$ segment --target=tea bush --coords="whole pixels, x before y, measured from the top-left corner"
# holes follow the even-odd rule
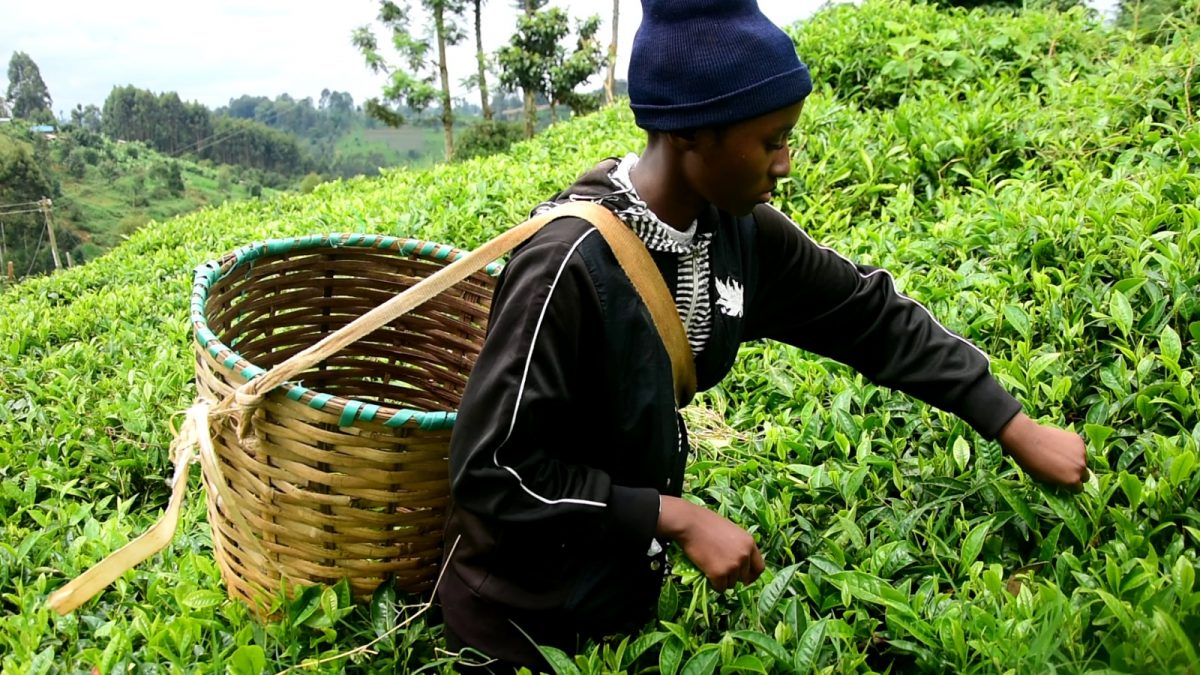
[[[636,635],[554,658],[561,672],[996,672],[1199,672],[1200,406],[1196,364],[1200,349],[1200,145],[1196,29],[1186,26],[1160,47],[1096,25],[1084,12],[967,13],[889,0],[831,8],[791,30],[818,83],[793,138],[794,175],[782,185],[778,205],[811,234],[851,258],[891,269],[899,287],[991,355],[993,371],[1035,417],[1082,433],[1094,475],[1078,496],[1038,486],[960,421],[867,381],[844,367],[778,344],[748,344],[734,373],[686,412],[700,445],[688,471],[689,493],[754,532],[770,568],[759,582],[721,597],[678,555],[652,622]],[[641,149],[642,137],[622,105],[558,126],[501,156],[315,187],[313,194],[231,204],[147,227],[94,263],[19,285],[0,295],[0,658],[5,671],[274,672],[366,645],[424,599],[380,594],[366,607],[350,607],[346,588],[312,589],[282,607],[282,621],[263,626],[223,594],[199,494],[188,503],[176,541],[69,617],[58,618],[43,606],[46,594],[146,529],[166,502],[168,419],[194,397],[186,305],[191,267],[254,239],[337,230],[412,235],[472,248],[505,228],[600,158]],[[425,615],[363,654],[323,662],[318,671],[391,672],[449,668],[435,618]]]

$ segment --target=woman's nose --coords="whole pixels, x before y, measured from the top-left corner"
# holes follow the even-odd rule
[[[779,178],[788,176],[790,173],[790,145],[786,144],[777,151],[772,159],[771,167],[770,168],[772,177]]]

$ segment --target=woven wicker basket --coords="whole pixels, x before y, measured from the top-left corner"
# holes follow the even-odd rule
[[[458,402],[483,340],[498,265],[491,265],[268,394],[254,412],[249,436],[240,439],[235,417],[226,416],[213,420],[212,436],[220,470],[204,474],[215,555],[230,594],[257,606],[283,585],[327,584],[347,577],[356,596],[366,596],[391,576],[400,590],[419,593],[432,587],[441,555],[443,523],[449,495],[447,445]],[[198,395],[215,401],[462,256],[457,249],[409,239],[345,234],[270,241],[245,247],[196,269],[191,303]]]

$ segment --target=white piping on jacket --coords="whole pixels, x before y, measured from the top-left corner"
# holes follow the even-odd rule
[[[815,241],[810,235],[797,225],[780,210],[772,204],[768,204],[769,207],[776,211],[795,226],[798,231],[815,246],[836,256],[848,264],[863,279],[867,279],[879,273],[886,275],[891,283],[891,291],[897,296],[914,304],[924,312],[934,324],[950,336],[966,345],[978,353],[984,358],[990,368],[990,358],[974,344],[953,332],[940,323],[924,305],[912,298],[897,291],[895,279],[888,271],[882,268],[878,268],[867,274],[861,272],[856,264],[835,250],[824,246]]]
[[[516,424],[517,415],[526,384],[533,353],[550,300],[566,265],[584,239],[598,230],[592,228],[577,240],[567,253],[555,276],[538,319],[527,356],[508,433],[494,451],[493,460],[497,467],[506,471],[516,478],[521,488],[528,494],[546,505],[565,504],[577,504],[587,506],[606,507],[607,503],[588,500],[567,498],[551,499],[539,495],[526,486],[518,472],[512,467],[501,464],[498,457],[499,451],[510,439]]]

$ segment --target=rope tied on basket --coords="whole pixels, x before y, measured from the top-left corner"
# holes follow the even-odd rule
[[[255,566],[278,570],[280,580],[287,578],[276,556],[268,554],[262,538],[248,522],[237,497],[230,492],[230,484],[214,446],[213,421],[232,415],[237,418],[236,433],[245,444],[257,444],[253,421],[270,392],[372,332],[387,325],[497,260],[555,219],[571,216],[589,221],[600,231],[644,302],[670,356],[678,407],[686,405],[697,390],[691,350],[671,295],[647,250],[638,237],[604,206],[582,201],[562,204],[508,230],[384,302],[267,371],[259,371],[215,404],[201,395],[185,413],[184,424],[174,434],[169,453],[175,467],[170,483],[172,492],[165,512],[150,529],[50,595],[48,605],[63,616],[80,606],[129,569],[163,549],[172,539],[178,524],[190,464],[200,461],[205,484],[216,491],[216,507],[247,535],[248,548],[239,547],[239,554],[249,554]]]
[[[234,414],[239,410],[231,404],[233,396],[217,404],[200,399],[185,411],[183,424],[176,430],[171,420],[172,440],[169,447],[168,456],[174,466],[173,474],[167,482],[172,491],[167,507],[160,519],[149,529],[49,596],[47,602],[49,607],[62,615],[68,614],[113,582],[122,574],[167,546],[175,534],[188,482],[188,470],[193,463],[200,462],[203,471],[218,478],[213,484],[218,489],[218,498],[232,518],[242,527],[248,527],[243,515],[227,492],[221,467],[213,446],[210,422],[213,418]],[[274,561],[257,540],[250,538],[251,545],[266,564],[274,566]]]

